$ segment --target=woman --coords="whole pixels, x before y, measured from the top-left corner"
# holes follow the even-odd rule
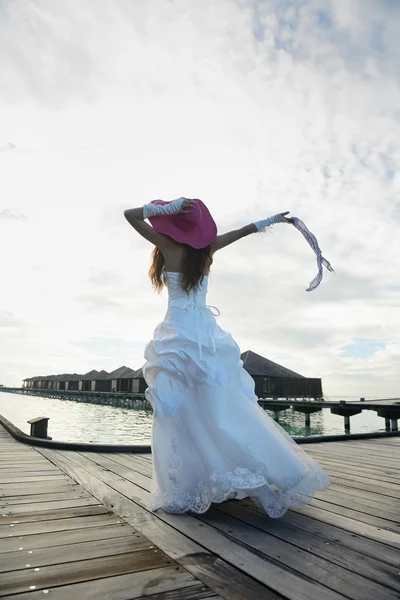
[[[153,340],[146,346],[143,373],[147,384],[146,397],[154,409],[152,437],[154,488],[152,498],[153,511],[161,508],[171,513],[206,512],[212,503],[219,503],[229,498],[241,499],[249,496],[262,505],[270,517],[281,517],[290,507],[303,505],[309,502],[316,490],[326,489],[330,482],[329,477],[258,404],[253,380],[243,367],[238,346],[231,336],[217,325],[213,308],[206,305],[208,277],[215,253],[242,238],[276,223],[292,223],[286,212],[218,236],[217,228],[208,209],[202,201],[180,198],[171,202],[156,200],[140,208],[126,210],[124,215],[135,230],[155,246],[149,274],[155,288],[160,292],[164,285],[168,288],[168,309],[164,320],[155,330]],[[144,221],[150,219],[151,226]]]

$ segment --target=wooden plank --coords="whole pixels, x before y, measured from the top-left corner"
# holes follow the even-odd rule
[[[0,467],[10,466],[14,466],[18,469],[18,465],[22,462],[26,465],[32,466],[39,465],[39,466],[45,463],[45,461],[39,457],[30,455],[28,455],[23,458],[14,457],[0,458]]]
[[[116,461],[112,460],[106,455],[102,454],[101,456],[95,454],[92,459],[96,464],[101,464],[114,472],[139,485],[146,488],[146,481],[141,477],[139,477],[132,472],[128,470],[128,467],[121,467],[120,463],[126,464],[134,461],[127,461],[126,459],[120,460],[120,456]],[[343,506],[356,508],[362,512],[366,512],[364,506],[370,506],[372,511],[367,511],[370,515],[380,516],[385,508],[378,503],[360,500],[360,501],[356,507],[353,501],[345,498]],[[337,496],[329,491],[322,497],[325,499],[340,504],[337,500]],[[399,519],[398,511],[393,515],[390,510],[387,517],[397,523]],[[390,498],[387,498],[387,504],[392,504]],[[88,453],[82,453],[83,456],[89,457]],[[95,459],[97,455],[100,459]],[[322,493],[317,496],[321,497]]]
[[[52,477],[65,477],[65,473],[61,473],[55,470],[49,471],[44,470],[42,471],[18,471],[16,472],[14,468],[12,474],[10,468],[10,471],[5,472],[0,470],[0,483],[13,483],[12,478],[18,478],[18,481],[34,481],[32,478],[44,477],[44,481],[48,480],[49,482]]]
[[[143,475],[140,471],[135,471],[124,465],[119,464],[119,462],[113,461],[107,456],[100,455],[96,453],[82,453],[83,456],[98,465],[108,469],[113,473],[125,478],[127,481],[131,481],[149,491],[150,480],[148,475]]]
[[[357,551],[349,546],[349,539],[340,534],[340,530],[336,530],[332,534],[325,528],[319,532],[309,531],[307,527],[307,523],[303,523],[303,528],[298,527],[296,522],[289,522],[286,517],[278,521],[272,520],[265,514],[251,510],[241,502],[226,502],[217,506],[203,516],[207,521],[209,517],[219,520],[221,514],[229,516],[243,523],[273,536],[307,552],[332,563],[328,570],[337,576],[336,565],[344,569],[348,569],[364,578],[369,579],[395,590],[399,589],[400,583],[398,573],[398,552],[393,553],[394,564],[390,566],[379,560],[379,553],[382,547],[379,543],[373,542],[366,548],[365,540],[358,544]],[[345,586],[350,573],[342,571],[343,579]],[[307,569],[312,563],[306,558],[304,562]],[[232,535],[233,531],[229,526],[228,533]]]
[[[372,475],[385,473],[389,471],[397,478],[398,472],[394,465],[387,462],[380,464],[377,460],[373,460],[368,457],[364,460],[351,460],[345,456],[341,457],[334,455],[329,455],[325,454],[323,455],[313,455],[312,458],[321,464],[331,460],[338,463],[338,468],[342,469],[345,473],[349,470],[364,469],[364,471],[368,471],[368,466]]]
[[[137,457],[146,462],[153,462],[153,454],[151,453],[147,454],[143,454],[135,453],[135,457]]]
[[[23,468],[18,469],[18,475],[21,479],[19,480],[23,481],[25,477],[35,476],[43,474],[44,475],[49,475],[59,474],[59,471],[55,470],[53,464],[50,468],[43,465],[38,469],[33,470],[29,468]],[[6,468],[0,469],[0,476],[4,477],[16,476],[16,470],[10,467]]]
[[[114,456],[110,454],[89,453],[85,452],[81,454],[90,460],[90,454],[93,454],[92,459],[97,462],[97,460],[106,462],[109,466],[107,467],[114,472],[116,468],[120,468],[120,472],[125,472],[127,473],[132,472],[147,478],[151,477],[152,473],[152,469],[147,466],[129,459],[125,457],[122,457],[117,454]]]
[[[327,544],[337,543],[345,548],[364,555],[371,558],[379,558],[379,562],[384,562],[397,569],[399,565],[399,552],[397,546],[391,546],[371,538],[358,531],[348,531],[343,527],[344,523],[337,524],[333,524],[314,518],[313,514],[307,515],[291,510],[285,515],[284,520],[285,524],[307,533],[307,534],[319,537]],[[258,513],[258,517],[265,518],[265,513],[260,510],[256,505],[252,503],[252,509]],[[275,531],[275,527],[280,526],[281,521],[271,521],[269,524],[269,530]]]
[[[385,519],[384,516],[380,517],[374,516],[367,512],[361,512],[356,509],[346,508],[343,504],[339,506],[328,501],[315,498],[308,505],[321,509],[325,511],[334,513],[351,518],[356,521],[358,521],[362,524],[368,524],[400,535],[400,524]]]
[[[18,442],[15,442],[15,447],[12,443],[3,440],[2,442],[4,446],[9,448],[9,455],[12,456],[20,454],[23,455],[29,455],[36,456],[33,446],[26,446]],[[1,454],[0,461],[5,459],[4,453]]]
[[[112,489],[93,473],[101,471],[99,467],[77,455],[77,463],[72,463],[71,453],[49,452],[43,449],[45,455],[49,454],[49,459],[55,462],[61,468],[67,469],[70,475],[74,469],[74,478],[85,483],[87,488],[101,498],[106,505],[112,505],[114,511],[139,530],[158,547],[169,555],[194,576],[223,597],[232,600],[246,600],[250,597],[254,600],[282,600],[281,596],[241,570],[236,568],[228,562],[216,556],[211,552],[178,531],[173,526],[160,522],[155,514],[140,507],[132,498]],[[300,597],[295,600],[304,600]]]
[[[346,455],[351,459],[355,458],[360,459],[370,456],[376,457],[379,461],[384,456],[392,457],[390,456],[398,452],[398,446],[392,444],[390,439],[387,439],[385,444],[380,447],[380,453],[378,448],[379,448],[370,443],[370,440],[364,442],[360,441],[348,443],[339,441],[332,444],[331,443],[314,445],[310,445],[310,449],[308,451],[311,453],[332,453],[336,455]]]
[[[63,531],[61,536],[59,532],[47,533],[42,533],[24,536],[11,537],[0,540],[0,554],[7,552],[19,552],[21,547],[26,550],[36,550],[44,547],[67,545],[87,541],[109,539],[129,535],[136,532],[128,525],[122,521],[120,524],[105,524],[100,527],[86,528]]]
[[[150,473],[151,475],[151,463],[147,464],[148,460],[147,458],[141,458],[135,461],[128,457],[129,464],[131,465],[136,461],[137,474],[132,474],[133,469],[127,464],[119,466],[126,466],[125,470],[119,470],[120,474],[114,475],[115,479],[119,480],[125,475],[134,481],[129,482],[129,478],[124,484],[131,484],[131,488],[129,490],[129,485],[121,491],[115,491],[110,487],[108,479],[111,474],[103,471],[104,466],[101,466],[102,461],[96,458],[96,469],[98,469],[95,476],[94,476],[97,480],[97,486],[103,483],[102,478],[106,478],[107,482],[108,483],[104,484],[106,489],[103,488],[103,491],[109,495],[111,500],[115,501],[115,497],[118,496],[118,497],[122,496],[121,504],[124,500],[129,500],[129,505],[130,511],[134,510],[138,513],[130,517],[133,523],[136,519],[139,524],[144,521],[146,526],[155,531],[154,535],[158,535],[160,537],[165,537],[165,533],[161,534],[158,530],[161,526],[155,527],[154,523],[160,519],[157,516],[154,521],[150,518],[155,516],[149,512],[149,508],[147,507],[145,501],[147,499],[143,497],[143,493],[148,492],[148,487],[150,483],[149,478]],[[388,510],[391,511],[390,507],[389,502],[390,497],[386,496],[386,502],[381,502],[373,497],[369,497],[364,496],[364,500],[368,500],[375,504],[370,506],[373,508],[378,508],[380,504],[385,504],[389,506]],[[349,533],[343,529],[338,528],[333,525],[331,526],[323,522],[325,521],[316,521],[325,528],[330,527],[333,529],[331,530],[341,531],[343,535],[348,534],[349,538],[352,538],[352,534]],[[126,498],[126,492],[132,492],[132,486],[139,497],[139,503],[137,503],[137,498],[133,497],[136,502],[132,502],[129,498]],[[39,536],[35,534],[31,534],[24,537],[24,540],[31,538],[35,536],[36,538],[45,536],[49,536],[53,535],[53,543],[56,543],[56,534],[47,533],[49,534],[43,534]],[[236,597],[239,597],[238,594],[242,594],[242,597],[248,599],[248,589],[244,591],[242,583],[242,589],[235,588]],[[369,506],[365,503],[360,502],[360,498],[356,498],[358,512],[363,512],[364,508],[362,507]],[[345,497],[345,502],[348,502],[348,497],[355,496],[356,489],[349,486],[347,487],[351,490],[351,494],[347,494],[343,491],[343,495],[347,496],[347,500]],[[257,595],[262,590],[264,591],[264,595],[259,597],[265,598],[270,596],[265,596],[265,591],[268,595],[269,593],[268,587],[260,586],[259,590],[256,590]],[[235,569],[230,565],[228,565],[233,573],[238,572],[241,577],[243,573],[244,575],[244,570]],[[214,578],[214,586],[213,588],[216,594],[217,592],[217,584],[216,569],[213,574]],[[106,458],[110,461],[107,468],[112,467],[114,463],[118,463],[112,459],[111,460],[109,456],[103,458]],[[362,543],[362,538],[359,534],[355,536],[356,543]],[[222,565],[219,564],[218,567],[225,566],[226,560],[221,561],[219,558],[213,557],[216,560],[220,561]],[[309,518],[299,514],[296,515],[299,518],[303,518],[304,521],[308,519],[311,520]],[[172,526],[167,523],[162,523],[163,528],[167,527],[171,528]],[[207,564],[206,572],[209,577],[210,575],[210,568]],[[74,463],[74,468],[78,469],[81,467],[76,463]],[[233,591],[232,580],[232,576],[229,589]],[[392,548],[388,546],[383,547],[390,552]],[[0,541],[0,545],[2,542],[9,542],[8,538]],[[226,597],[226,589],[222,587],[222,591],[224,592],[224,597]],[[78,533],[88,531],[90,530],[77,530]],[[364,478],[364,483],[368,485],[368,479]],[[179,534],[182,535],[180,528],[179,529],[175,535]],[[184,538],[189,538],[189,535],[185,532]],[[365,494],[370,494],[370,491],[364,490]],[[368,538],[365,542],[372,542],[372,540]],[[271,593],[275,600],[276,596],[272,591]],[[337,489],[334,496],[339,496]],[[188,541],[196,542],[199,540],[195,539]],[[201,548],[202,544],[200,543],[200,548],[204,553],[204,548]],[[52,588],[52,592],[56,589],[63,589],[61,588]],[[118,526],[108,525],[107,527],[116,527]],[[211,543],[208,541],[209,545],[205,547],[211,547]],[[78,584],[70,587],[76,587],[76,585],[85,585],[83,584]],[[91,460],[88,458],[86,458],[86,462]],[[354,510],[354,502],[351,509]],[[254,557],[254,550],[251,555]],[[382,546],[382,544],[377,544],[377,546]],[[115,579],[115,577],[112,577],[108,579]],[[168,516],[172,518],[177,518],[172,516]],[[181,520],[181,517],[178,517],[179,521]],[[86,471],[86,467],[85,465],[84,471]],[[340,481],[338,485],[342,485]],[[149,522],[151,523],[151,527],[149,526]],[[221,580],[219,580],[219,584],[221,584]],[[247,595],[243,595],[245,591]],[[138,477],[139,474],[143,477]],[[227,535],[224,535],[225,540]],[[225,533],[221,531],[220,534]],[[173,528],[175,530],[175,524]],[[112,482],[112,487],[114,484]],[[343,526],[343,521],[341,525]],[[224,580],[223,583],[224,586]]]
[[[83,498],[78,498],[70,500],[47,502],[36,502],[32,504],[7,504],[3,507],[0,508],[0,526],[3,520],[2,515],[20,515],[29,512],[30,515],[40,514],[46,511],[54,511],[62,509],[65,510],[84,507],[98,506],[99,505],[98,501],[92,497],[87,497]]]
[[[16,473],[17,481],[12,482],[8,482],[0,485],[0,489],[4,494],[9,490],[18,489],[16,490],[26,489],[30,489],[34,490],[42,488],[47,490],[57,486],[59,487],[68,485],[75,486],[76,484],[70,477],[64,474],[63,473],[64,477],[54,480],[54,478],[50,478],[46,480],[41,480],[40,478],[34,481],[30,481],[25,477],[18,480],[18,473]],[[8,496],[12,494],[7,493]]]
[[[0,445],[0,464],[2,465],[10,461],[16,462],[21,461],[25,458],[28,460],[33,460],[40,461],[41,459],[40,454],[38,457],[34,448],[30,448],[23,451],[21,449],[22,444],[19,444],[17,441],[16,446]]]
[[[334,591],[279,566],[264,560],[257,555],[238,544],[228,540],[224,535],[188,514],[178,516],[165,513],[161,511],[157,514],[158,521],[173,527],[176,531],[231,564],[265,585],[271,587],[280,594],[294,600],[320,600],[321,596],[326,600],[338,600],[343,597]],[[154,517],[151,513],[150,498],[149,492],[103,469],[91,461],[73,453],[57,452],[57,458],[53,455],[51,459],[64,464],[70,474],[78,480],[83,477],[88,487],[89,472],[96,477],[97,481],[92,483],[96,488],[95,495],[107,503],[100,494],[99,481],[107,479],[106,494],[110,494],[108,486],[112,486],[114,498],[117,491],[144,509],[139,516],[136,508],[132,507],[130,515],[126,515],[126,508],[123,513],[127,521],[137,528],[141,528],[146,536],[160,547],[160,542],[153,538],[155,532],[150,530],[149,524]],[[180,547],[179,559],[174,557],[178,562],[182,556]],[[171,533],[167,544],[171,544]],[[220,592],[210,585],[216,592]],[[113,510],[119,511],[116,506]],[[71,463],[74,457],[75,463]],[[147,531],[143,528],[147,526]]]
[[[48,548],[36,549],[31,555],[25,550],[16,554],[15,552],[5,553],[1,554],[0,573],[9,573],[14,571],[27,569],[27,563],[31,569],[54,565],[122,554],[136,552],[144,550],[154,549],[154,546],[140,534],[134,534],[109,540],[93,541],[71,544],[66,549],[66,545]]]
[[[330,486],[329,490],[337,494],[344,495],[350,498],[361,498],[371,500],[384,507],[386,506],[393,507],[394,505],[393,499],[389,497],[380,495],[380,494],[373,491],[368,491],[362,490],[356,487],[343,486],[343,485],[337,483],[333,480]],[[317,495],[320,496],[321,492]]]
[[[400,549],[400,538],[399,534],[387,530],[383,528],[364,523],[347,516],[325,510],[314,505],[315,506],[306,506],[299,508],[291,509],[301,514],[310,516],[315,519],[323,522],[331,524],[350,532],[368,537],[369,538],[391,546]]]
[[[23,445],[18,442],[16,446],[10,446],[2,449],[0,456],[0,464],[8,463],[6,462],[11,461],[17,462],[21,461],[22,457],[31,462],[43,462],[43,457],[37,452],[36,448],[28,447],[22,450]]]
[[[398,453],[399,449],[393,442],[396,438],[387,439],[385,443],[382,442],[378,444],[370,444],[371,440],[357,440],[355,443],[354,448],[359,452],[364,455],[373,455],[381,457],[386,456],[393,455],[394,453]],[[348,442],[339,442],[334,442],[334,448],[339,448],[344,449],[349,452],[349,451],[353,454],[355,450],[352,450],[354,442],[349,446]],[[331,448],[329,444],[325,445],[327,449]]]
[[[148,466],[152,467],[153,465],[153,458],[152,454],[145,455],[136,453],[132,454],[125,454],[125,456],[130,457],[134,463],[140,464],[140,463],[148,467]]]
[[[340,477],[335,477],[334,480],[335,484],[340,485],[347,488],[354,489],[359,489],[368,492],[372,489],[383,498],[389,499],[393,504],[399,504],[398,491],[395,489],[391,489],[390,484],[388,483],[373,484],[371,489],[371,484],[368,480],[354,476],[352,477],[342,476]]]
[[[357,512],[356,510],[349,509],[335,506],[335,505],[314,499],[311,503],[311,505],[327,511],[350,517],[363,524],[367,524],[375,526],[374,532],[376,535],[379,531],[388,530],[383,535],[387,538],[390,532],[400,532],[400,526],[392,522],[387,521],[381,518],[372,516],[369,514]],[[88,452],[84,456],[99,465],[106,466],[106,468],[110,468],[110,464],[107,458],[104,458],[95,453],[91,456]],[[146,487],[146,480],[132,472],[129,481],[137,477],[139,481],[139,485],[145,489],[149,490],[150,482],[148,481]],[[118,475],[120,471],[117,467],[116,471]]]
[[[396,458],[390,458],[392,459],[385,458],[384,460],[377,457],[371,456],[373,455],[363,456],[359,455],[355,456],[354,455],[350,456],[345,451],[337,450],[332,450],[322,449],[318,451],[309,451],[316,460],[318,460],[318,457],[333,457],[346,459],[350,464],[371,465],[378,467],[386,467],[397,468],[398,464]]]
[[[29,465],[22,464],[18,466],[18,473],[22,473],[27,472],[27,474],[38,471],[40,472],[44,471],[55,472],[59,473],[59,470],[55,468],[53,464],[49,462],[45,463],[41,463],[39,467],[34,467],[34,469]],[[0,473],[3,474],[9,473],[10,471],[15,472],[15,468],[7,464],[0,468]]]
[[[400,521],[400,513],[399,508],[393,505],[385,504],[358,496],[353,496],[335,492],[335,490],[330,489],[327,491],[318,493],[318,499],[340,506],[347,508],[350,508],[359,512],[364,512],[370,515],[384,518],[385,520],[392,521],[397,525]]]
[[[397,491],[400,489],[400,477],[395,477],[382,471],[379,475],[372,473],[356,471],[350,467],[345,471],[344,469],[340,469],[335,466],[325,464],[320,462],[320,464],[331,474],[333,478],[340,478],[351,479],[356,476],[360,481],[364,481],[364,483],[369,483],[371,490],[376,486],[383,487]]]
[[[43,521],[87,516],[88,515],[113,514],[110,509],[102,505],[98,505],[98,500],[95,506],[81,506],[72,508],[57,510],[53,509],[36,512],[13,513],[6,516],[2,515],[0,519],[0,525],[3,526],[12,524]],[[92,499],[93,502],[96,499]]]
[[[29,449],[29,451],[23,452],[18,452],[8,451],[4,452],[2,456],[0,456],[0,466],[4,466],[12,463],[18,465],[22,458],[26,464],[32,464],[37,463],[39,464],[44,462],[43,457],[38,454],[35,449]]]
[[[356,465],[347,463],[347,464],[339,460],[318,457],[319,464],[324,465],[328,470],[332,469],[338,474],[347,473],[345,474],[352,473],[369,478],[371,477],[375,480],[390,481],[395,484],[398,484],[400,477],[399,473],[396,470],[388,468],[383,468],[376,470],[370,466],[364,465]]]
[[[152,596],[159,600],[199,600],[212,597],[213,600],[217,600],[217,596],[210,596],[210,590],[203,585],[199,583],[182,568],[171,566],[110,577],[77,584],[51,588],[50,597],[55,600],[100,600],[104,598],[108,600],[139,600],[144,597],[148,600]],[[36,591],[9,596],[9,600],[32,600],[43,599],[43,591]],[[178,595],[188,591],[188,595]]]
[[[352,440],[349,445],[348,441],[339,440],[333,444],[335,448],[339,448],[343,449],[354,454],[355,452],[366,453],[372,452],[374,448],[379,447],[387,452],[395,451],[396,447],[395,443],[397,438],[393,437],[392,438],[369,440]],[[321,444],[321,448],[331,448],[330,442],[325,444]],[[375,446],[369,442],[372,442],[370,441],[381,442]]]
[[[149,569],[171,565],[171,559],[162,552],[153,550],[146,550],[139,552],[133,552],[115,556],[110,556],[94,559],[84,560],[57,565],[41,567],[39,571],[27,569],[0,575],[0,597],[29,591],[31,589],[47,589],[57,585],[86,581]]]
[[[76,581],[91,579],[93,576],[102,578],[102,590],[104,590],[103,578],[114,580],[115,573],[133,572],[132,559],[124,566],[125,557],[132,554],[132,529],[128,536],[126,530],[110,539],[105,538],[108,529],[117,528],[115,515],[110,519],[109,509],[97,506],[98,500],[89,497],[72,499],[71,495],[83,494],[88,495],[81,487],[60,472],[54,477],[43,474],[48,469],[37,466],[38,462],[22,455],[18,457],[14,454],[7,463],[7,468],[0,470],[5,511],[19,512],[3,518],[0,522],[0,552],[2,551],[3,566],[2,571],[7,578],[4,584],[0,574],[1,595],[9,591],[22,592],[26,587],[28,578],[34,577],[36,589],[43,590],[42,586],[51,583],[51,578],[61,577],[62,583],[73,584],[76,589]],[[102,534],[97,535],[105,540],[87,541],[87,533],[98,533],[98,528],[93,521],[93,516],[99,516],[105,514],[101,522]],[[160,568],[158,555],[163,554],[157,549],[151,549],[152,556],[147,564],[142,564],[141,568]],[[75,547],[65,543],[59,544],[60,537],[66,539],[64,534],[85,535]],[[196,582],[197,596],[207,597],[216,596],[211,591],[203,592],[200,584]],[[140,560],[136,559],[136,565],[143,560],[143,550],[136,544],[134,551]],[[35,540],[31,550],[20,550],[27,540]],[[137,534],[142,540],[141,545],[149,551],[149,542]],[[56,534],[61,528],[54,521],[62,522],[63,535]],[[160,567],[172,563],[171,559],[166,558]],[[25,563],[24,552],[31,552],[27,556],[30,563]],[[44,543],[42,551],[38,550],[37,542]],[[49,533],[43,533],[37,525],[42,525]],[[11,497],[20,504],[14,505],[9,503]],[[21,478],[18,478],[19,466],[23,466]],[[71,484],[70,490],[59,482]],[[32,475],[32,469],[38,469],[38,475]],[[44,502],[46,494],[53,500]],[[111,570],[112,577],[107,576],[107,569]],[[15,542],[24,544],[16,549]],[[60,494],[64,494],[64,501],[59,500]],[[92,502],[93,506],[84,506],[88,502]],[[114,570],[112,558],[116,559]],[[21,499],[30,501],[21,504]],[[83,566],[88,565],[89,573]],[[13,533],[4,537],[12,529]],[[50,549],[49,543],[54,544]],[[157,555],[156,562],[153,555]],[[82,574],[82,567],[86,573]]]
[[[41,480],[33,481],[27,481],[26,478],[23,478],[18,481],[4,484],[1,484],[0,488],[4,494],[8,490],[18,489],[16,490],[25,489],[40,489],[41,487],[44,489],[50,489],[56,486],[60,487],[68,484],[72,486],[76,485],[74,481],[69,477],[65,475],[61,480],[54,481],[51,479],[42,482]],[[19,475],[16,473],[16,477]]]
[[[125,467],[132,471],[139,473],[146,477],[151,477],[152,473],[152,466],[145,465],[137,462],[131,459],[126,456],[118,454],[113,455],[109,454],[104,454],[96,453],[94,454],[100,458],[111,460],[113,465],[113,463],[120,465],[121,467]]]
[[[397,490],[400,484],[400,478],[399,480],[389,475],[382,473],[378,476],[372,474],[368,475],[368,472],[362,472],[356,471],[350,468],[345,472],[344,470],[340,469],[335,466],[320,462],[319,464],[330,474],[333,480],[337,478],[342,478],[354,481],[353,477],[357,477],[361,481],[365,483],[370,481],[370,489],[373,490],[377,486],[389,487],[386,489],[392,489]]]
[[[398,490],[400,485],[400,478],[382,470],[382,472],[378,474],[367,470],[364,471],[356,470],[349,465],[347,469],[339,467],[336,465],[324,463],[318,462],[335,477],[341,477],[350,478],[353,476],[358,477],[362,480],[369,482],[371,487],[376,486],[383,486],[392,489]]]
[[[79,486],[74,490],[66,492],[57,492],[53,494],[47,493],[42,495],[22,496],[7,496],[0,500],[0,508],[9,505],[29,504],[41,502],[41,503],[65,500],[71,500],[83,498],[93,498],[83,487]]]
[[[53,473],[50,475],[33,475],[26,477],[5,477],[0,475],[0,484],[6,485],[13,483],[27,484],[32,482],[45,481],[70,481],[70,477],[68,477],[62,473]]]
[[[148,468],[149,466],[152,467],[153,459],[152,454],[144,455],[136,453],[114,453],[113,457],[115,461],[123,460],[122,464],[137,464],[137,465],[141,464]],[[112,456],[106,453],[96,453],[105,456]]]
[[[7,456],[11,457],[36,456],[32,452],[32,446],[27,449],[17,442],[15,446],[8,444],[4,444],[0,445],[0,461],[6,460]]]
[[[154,594],[142,596],[137,600],[162,600],[184,600],[195,600],[199,599],[208,600],[222,600],[224,599],[220,596],[215,595],[212,591],[208,590],[200,585],[199,585],[192,589],[178,590],[174,590],[166,592],[161,596],[158,594]]]
[[[283,524],[294,528],[299,531],[301,537],[304,533],[318,537],[328,544],[337,543],[346,548],[371,558],[375,558],[379,557],[379,561],[383,562],[398,569],[399,565],[399,553],[397,546],[393,547],[377,541],[359,533],[350,532],[343,528],[314,518],[313,515],[306,515],[292,510],[287,512],[283,519],[275,520],[269,518],[263,510],[250,500],[246,499],[239,502],[227,502],[215,507],[218,510],[225,511],[225,507],[229,507],[232,504],[246,511],[246,513],[252,512],[256,513],[257,519],[263,523],[263,527],[266,526],[268,531],[275,534],[276,529],[280,530]]]
[[[28,485],[29,484],[22,483],[8,484],[6,490],[5,487],[0,487],[0,499],[10,495],[21,496],[37,494],[53,493],[59,491],[65,491],[72,490],[77,487],[74,481],[59,482],[55,483],[47,481],[42,483],[38,482],[34,482]]]
[[[48,533],[56,531],[65,531],[70,529],[74,529],[96,527],[101,527],[107,524],[117,524],[121,521],[117,516],[111,515],[99,515],[99,516],[76,518],[55,520],[51,521],[32,523],[23,523],[14,525],[13,529],[9,528],[12,526],[4,526],[0,525],[0,538],[5,538],[13,536],[19,536],[30,535],[40,533]]]
[[[353,487],[357,487],[360,489],[367,491],[374,490],[376,493],[393,498],[399,498],[399,486],[381,481],[372,483],[371,481],[364,477],[352,475],[343,474],[339,476],[334,476],[335,483],[339,483],[344,486]]]
[[[384,445],[387,443],[387,439],[373,438],[369,439],[371,440],[367,440],[370,442],[374,445]],[[395,436],[397,437],[391,437],[390,440],[390,444],[393,445],[399,445],[400,447],[400,436]]]
[[[348,468],[357,471],[369,472],[378,475],[382,473],[388,473],[397,478],[399,475],[399,468],[387,465],[384,460],[382,464],[376,465],[355,462],[349,457],[343,456],[336,454],[316,454],[311,451],[310,455],[319,462],[335,464],[346,471],[346,473]]]
[[[322,557],[317,553],[310,552],[308,548],[304,549],[299,545],[294,546],[292,542],[296,535],[289,541],[273,536],[266,532],[242,522],[230,516],[217,511],[211,511],[201,516],[201,520],[227,535],[231,539],[240,540],[242,544],[262,554],[269,560],[273,560],[324,586],[333,590],[352,600],[374,600],[378,598],[386,600],[393,600],[393,590],[365,576],[355,572],[352,565],[352,572],[350,578],[348,566],[343,566],[337,561],[334,565],[329,558]],[[393,582],[396,586],[397,591],[400,591],[398,576],[394,576]]]

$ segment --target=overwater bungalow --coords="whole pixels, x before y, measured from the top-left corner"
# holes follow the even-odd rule
[[[311,398],[318,399],[322,397],[322,383],[320,378],[308,378],[249,350],[241,354],[244,367],[255,381],[255,393],[260,398]]]
[[[86,391],[111,392],[111,385],[108,379],[110,374],[104,370],[99,371],[93,370],[80,377],[79,386],[79,390]]]
[[[121,367],[110,373],[108,378],[112,381],[111,391],[115,392],[136,393],[144,393],[147,386],[143,377],[142,369],[134,370],[125,366],[121,366]]]
[[[144,393],[147,387],[147,385],[143,376],[143,372],[141,368],[136,371],[134,376],[132,380],[132,392],[135,393],[140,393],[140,394]]]
[[[249,350],[241,354],[244,367],[254,380],[256,395],[260,398],[313,398],[318,399],[322,397],[322,384],[320,378],[309,378],[280,365],[254,352]],[[68,374],[34,377],[24,379],[24,387],[32,389],[55,390],[71,390],[93,392],[143,394],[147,386],[141,368],[136,371],[124,365],[109,373],[104,370],[92,370],[83,375],[77,374]]]
[[[83,376],[84,375],[75,373],[76,374],[70,375],[66,375],[65,378],[65,390],[70,391],[77,391],[80,389],[79,386]]]

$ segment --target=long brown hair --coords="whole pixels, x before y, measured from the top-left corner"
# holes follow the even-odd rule
[[[181,263],[181,274],[180,283],[183,290],[187,293],[198,288],[202,282],[205,274],[209,269],[213,261],[211,253],[211,245],[201,249],[195,249],[183,243],[183,255]],[[149,271],[149,276],[155,290],[159,293],[163,290],[164,284],[162,273],[165,266],[165,259],[159,248],[155,247],[152,253],[152,260]]]

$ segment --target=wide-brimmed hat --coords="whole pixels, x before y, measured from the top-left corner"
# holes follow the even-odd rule
[[[217,227],[206,205],[200,199],[194,199],[194,203],[189,213],[174,215],[160,215],[149,217],[150,223],[157,232],[167,235],[176,241],[190,246],[197,249],[204,248],[212,243],[215,239],[217,235]],[[160,200],[155,200],[151,203],[158,205],[168,204],[171,202]]]

